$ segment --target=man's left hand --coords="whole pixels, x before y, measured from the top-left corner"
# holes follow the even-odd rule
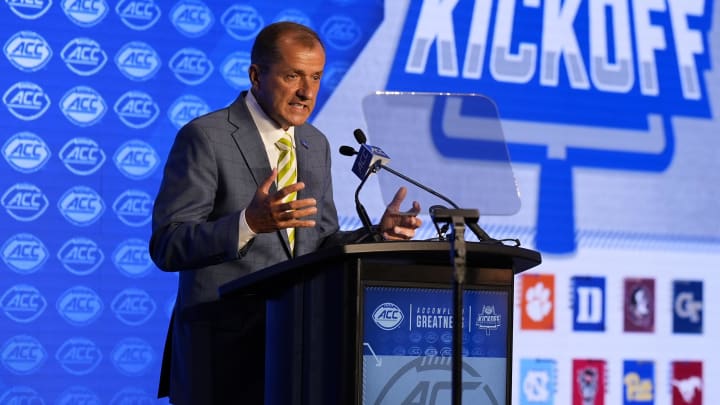
[[[407,189],[404,187],[400,187],[391,202],[387,207],[383,215],[379,225],[381,234],[385,240],[407,240],[413,238],[415,234],[415,229],[421,226],[422,220],[417,216],[421,209],[418,202],[414,201],[410,210],[403,212],[400,211],[400,207],[407,194]]]

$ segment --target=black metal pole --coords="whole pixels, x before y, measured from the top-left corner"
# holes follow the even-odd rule
[[[462,405],[462,375],[463,355],[462,351],[463,347],[463,300],[466,270],[466,247],[464,237],[464,218],[452,216],[453,228],[453,234],[451,240],[451,252],[454,269],[453,278],[453,330],[452,359],[452,405]]]

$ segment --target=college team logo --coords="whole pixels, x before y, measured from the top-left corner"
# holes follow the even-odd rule
[[[521,319],[520,325],[522,330],[553,330],[554,324],[555,279],[553,274],[526,274],[521,276],[520,286],[521,302]]]
[[[641,404],[650,405],[654,404],[655,396],[654,362],[650,361],[624,360],[623,391],[623,405],[639,405]]]
[[[47,41],[39,34],[33,31],[20,31],[11,37],[5,44],[3,49],[4,53],[10,62],[18,69],[24,72],[34,72],[43,68],[49,61],[52,56],[52,51]]]
[[[4,157],[9,164],[16,170],[22,173],[32,173],[41,169],[47,162],[50,159],[51,153],[50,149],[43,139],[33,133],[24,131],[16,134],[8,139],[3,146],[2,151]]]
[[[574,276],[571,281],[573,292],[573,330],[578,331],[605,331],[605,277],[596,277]]]
[[[606,366],[604,360],[586,359],[574,359],[572,370],[572,391],[573,405],[604,405],[606,379],[605,381]]]
[[[703,370],[702,363],[698,361],[673,361],[671,367],[672,401],[672,405],[703,405],[703,392],[705,387],[703,381]]]
[[[624,330],[630,332],[654,332],[655,310],[655,279],[637,279],[629,278],[624,280]]]
[[[555,394],[557,387],[557,365],[555,360],[547,359],[520,359],[520,405],[553,405]]]
[[[703,308],[704,304],[703,297],[703,281],[698,281],[677,280],[673,282],[673,333],[682,333],[699,334],[703,333]]]

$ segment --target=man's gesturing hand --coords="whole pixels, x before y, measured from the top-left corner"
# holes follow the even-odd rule
[[[287,228],[310,227],[315,226],[315,220],[303,220],[303,218],[317,213],[316,200],[312,198],[303,199],[286,202],[281,201],[289,194],[302,190],[305,186],[303,182],[298,182],[284,188],[270,195],[269,191],[277,176],[277,169],[273,169],[271,174],[258,188],[250,204],[246,209],[245,214],[246,221],[251,230],[256,233],[265,233]]]
[[[414,201],[411,209],[405,212],[400,212],[400,207],[407,194],[407,189],[404,187],[400,187],[391,202],[387,207],[380,222],[380,231],[384,239],[389,240],[403,240],[410,239],[415,236],[415,231],[422,223],[421,219],[416,216],[420,211],[420,206],[418,202]]]

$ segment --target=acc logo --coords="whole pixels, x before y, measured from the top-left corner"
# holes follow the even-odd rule
[[[52,0],[42,1],[44,0],[36,0],[29,2],[26,0],[6,0],[6,2],[13,13],[14,13],[21,18],[30,20],[37,19],[44,15],[50,8],[52,4]],[[0,403],[6,403],[1,401],[0,401]]]
[[[63,264],[64,268],[71,273],[79,276],[83,276],[91,274],[101,265],[104,260],[104,255],[102,251],[94,241],[86,238],[79,237],[68,240],[60,249],[57,254],[59,261]]]
[[[301,24],[309,27],[313,26],[311,20],[308,15],[297,9],[286,9],[279,14],[275,17],[274,21],[289,21]]]
[[[172,104],[168,110],[168,117],[173,124],[179,129],[189,121],[201,115],[208,113],[210,109],[203,99],[193,95],[183,95]]]
[[[16,170],[23,173],[29,173],[36,172],[46,164],[50,157],[51,152],[48,146],[42,138],[30,132],[21,132],[14,135],[7,140],[3,147],[2,153],[9,164]]]
[[[185,0],[177,3],[172,9],[170,13],[170,19],[172,23],[179,32],[189,37],[198,37],[203,35],[208,32],[214,23],[214,16],[211,10],[203,2],[195,0]]]
[[[184,48],[175,53],[169,63],[169,67],[174,73],[176,78],[182,82],[189,85],[197,85],[202,83],[210,76],[213,71],[213,64],[203,51],[195,48]]]
[[[111,400],[110,405],[140,404],[151,404],[157,401],[155,397],[137,388],[133,387],[128,387],[118,392]]]
[[[383,303],[376,308],[372,314],[372,318],[376,325],[382,329],[387,331],[395,329],[401,324],[404,318],[403,313],[398,306],[392,303]]]
[[[127,44],[120,49],[116,55],[115,62],[121,72],[127,77],[132,80],[139,81],[147,80],[153,77],[159,69],[161,65],[159,56],[155,50],[149,45],[140,41],[134,41]]]
[[[127,276],[135,278],[144,276],[151,267],[151,262],[147,248],[147,242],[137,239],[129,239],[118,245],[113,254],[113,261],[116,267]]]
[[[264,24],[264,21],[256,9],[247,5],[233,5],[225,11],[221,18],[221,22],[229,35],[238,40],[248,40],[256,36]]]
[[[67,92],[60,101],[60,105],[61,110],[68,120],[78,126],[84,127],[92,125],[98,122],[103,117],[108,107],[100,94],[92,88],[85,86],[76,86]]]
[[[6,56],[13,65],[20,70],[26,72],[34,72],[44,67],[48,62],[52,55],[52,51],[48,43],[42,36],[35,32],[31,31],[20,31],[11,37],[5,44],[3,50]]]
[[[77,226],[87,226],[95,222],[103,213],[105,209],[104,202],[98,193],[91,188],[84,186],[77,186],[70,189],[62,196],[58,202],[58,207],[62,215],[71,223]]]
[[[50,98],[41,87],[34,83],[30,82],[17,82],[6,91],[3,96],[3,101],[6,106],[12,115],[19,119],[27,121],[34,120],[40,117],[46,112],[50,105]]]
[[[113,204],[113,209],[120,220],[124,223],[129,226],[139,227],[145,225],[150,222],[153,203],[151,196],[145,192],[140,190],[127,190],[118,197]]]
[[[14,386],[7,390],[0,398],[0,404],[33,404],[44,405],[45,401],[36,391],[29,387],[25,386]]]
[[[0,351],[0,360],[7,369],[15,374],[22,375],[30,374],[40,368],[47,358],[47,354],[41,343],[34,337],[27,335],[17,335],[7,340]]]
[[[323,84],[329,88],[332,89],[336,88],[339,83],[349,69],[349,65],[344,62],[338,62],[332,64],[328,66],[323,74]]]
[[[139,129],[144,128],[152,124],[159,115],[160,109],[158,105],[149,94],[139,91],[128,91],[118,99],[114,106],[114,110],[122,122],[129,127]]]
[[[2,246],[2,259],[14,272],[21,274],[30,274],[41,268],[49,256],[49,253],[42,241],[31,234],[25,233],[19,233],[8,239]]]
[[[362,35],[360,27],[355,22],[355,21],[348,17],[337,15],[329,18],[322,26],[321,31],[330,46],[339,50],[346,50],[356,45],[360,40]]]
[[[75,286],[65,291],[60,297],[56,303],[56,308],[59,314],[68,322],[73,325],[80,326],[84,326],[90,324],[100,316],[103,310],[104,306],[102,301],[95,291],[85,286]]]
[[[105,0],[61,0],[61,5],[64,12],[71,21],[77,25],[83,27],[89,27],[97,24],[104,19],[108,11],[108,6]]]
[[[85,387],[79,386],[74,386],[65,390],[60,396],[57,403],[62,405],[79,404],[99,404],[102,402],[95,393],[89,389]]]
[[[141,1],[123,0],[117,4],[115,10],[125,25],[134,30],[146,30],[153,26],[158,20],[161,14],[161,10],[157,4],[152,0]]]
[[[19,221],[29,222],[35,220],[43,214],[49,205],[49,201],[42,191],[35,185],[28,183],[17,183],[6,191],[2,197],[2,203],[9,215]]]
[[[60,348],[56,352],[55,357],[63,368],[69,373],[75,375],[85,375],[90,373],[98,366],[102,359],[102,353],[96,344],[92,341],[86,338],[78,337],[67,339]]]
[[[106,158],[104,151],[99,146],[96,141],[90,138],[77,137],[70,140],[64,145],[59,154],[60,158],[68,169],[73,173],[77,175],[89,175],[95,173],[103,164]]]
[[[160,163],[160,158],[152,146],[147,143],[140,140],[130,140],[119,147],[114,157],[115,164],[122,174],[132,179],[138,180],[146,178],[153,173]]]
[[[135,288],[127,288],[119,293],[112,301],[111,308],[117,318],[126,325],[137,326],[142,324],[149,320],[156,310],[157,307],[155,302],[147,292],[143,290]]]
[[[73,72],[81,76],[88,76],[93,75],[100,71],[104,66],[108,59],[106,52],[102,49],[99,43],[92,39],[88,38],[75,38],[67,43],[61,52],[61,57],[69,69]]]
[[[126,338],[119,342],[111,354],[113,365],[122,373],[129,376],[136,376],[144,374],[153,361],[154,355],[152,348],[148,343],[141,339],[137,338]]]
[[[15,322],[24,323],[28,323],[38,318],[43,312],[47,306],[47,302],[40,292],[34,286],[23,284],[17,284],[6,291],[0,299],[0,306],[7,316]]]
[[[233,52],[227,56],[221,65],[221,72],[226,81],[234,88],[239,89],[246,87],[250,84],[247,72],[247,70],[251,63],[251,57],[249,53],[245,52]]]

